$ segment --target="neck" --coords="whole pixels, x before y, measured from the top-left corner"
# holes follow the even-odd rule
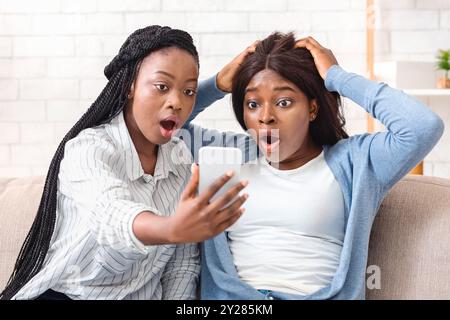
[[[137,125],[136,121],[131,113],[131,108],[127,108],[124,112],[124,117],[127,128],[129,132],[134,145],[139,157],[140,161],[145,173],[153,174],[156,165],[157,155],[158,150],[157,145],[149,141],[142,133]]]
[[[281,170],[290,170],[298,168],[302,166],[311,160],[315,158],[322,152],[323,148],[313,143],[311,139],[308,139],[308,142],[303,145],[293,154],[288,158],[278,163],[278,168]]]

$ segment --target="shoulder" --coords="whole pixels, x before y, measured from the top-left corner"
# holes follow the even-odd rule
[[[97,126],[99,127],[90,128],[82,130],[77,136],[70,140],[65,144],[64,152],[64,156],[72,156],[84,152],[84,156],[93,156],[92,152],[96,150],[101,151],[108,153],[114,152],[117,149],[114,143],[112,138],[107,133],[103,126]]]
[[[378,135],[383,134],[383,132],[378,132],[376,133],[365,133],[353,135],[348,138],[339,140],[337,143],[331,146],[327,146],[328,156],[334,158],[341,158],[350,157],[350,160],[358,159],[358,155],[368,154],[370,146],[374,138]]]
[[[71,176],[84,176],[91,173],[95,170],[107,168],[113,163],[117,162],[121,156],[113,140],[108,134],[103,126],[97,126],[99,127],[89,128],[82,131],[75,137],[66,143],[64,149],[64,156],[61,162],[60,171]]]
[[[326,148],[325,157],[327,163],[333,173],[342,183],[344,180],[349,188],[355,183],[355,178],[360,179],[367,179],[373,169],[373,163],[371,163],[371,146],[375,143],[377,143],[376,138],[386,134],[386,132],[379,132],[375,133],[367,133],[357,134],[341,140],[332,146],[323,146]],[[370,180],[375,183],[374,179]]]
[[[370,147],[374,139],[379,133],[372,134],[366,133],[351,135],[350,138],[342,139],[332,146],[328,145],[324,146],[325,150],[325,159],[328,165],[335,175],[343,177],[349,181],[353,181],[354,172],[360,172],[369,169],[368,162],[370,159]]]

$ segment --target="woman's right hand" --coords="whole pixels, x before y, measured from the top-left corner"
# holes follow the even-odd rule
[[[183,243],[200,242],[212,237],[222,232],[237,221],[244,211],[241,207],[243,203],[247,200],[249,194],[244,194],[238,197],[230,204],[224,208],[233,199],[247,186],[248,181],[242,181],[232,187],[223,195],[210,203],[211,199],[223,185],[231,179],[233,173],[229,172],[216,180],[209,188],[199,195],[196,195],[199,182],[199,170],[197,165],[193,164],[191,169],[192,173],[191,179],[182,194],[175,214],[169,217],[168,221],[169,239],[169,243]]]
[[[255,52],[257,44],[261,41],[257,40],[253,44],[249,46],[231,61],[222,68],[217,75],[216,82],[217,87],[222,91],[230,93],[232,90],[232,81],[236,73],[239,69],[242,64],[248,56]]]

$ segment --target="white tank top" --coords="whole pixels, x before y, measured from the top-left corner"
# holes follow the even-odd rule
[[[236,223],[227,230],[230,247],[238,274],[242,280],[257,289],[264,289],[296,294],[310,294],[328,285],[331,281],[337,269],[344,238],[345,219],[343,192],[326,162],[323,153],[299,168],[291,170],[279,170],[270,166],[262,156],[257,163],[243,166],[240,177],[250,180],[246,191],[250,197],[244,205],[246,211]]]

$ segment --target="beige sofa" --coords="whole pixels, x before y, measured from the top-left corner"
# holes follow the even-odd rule
[[[376,289],[367,290],[367,299],[450,299],[450,179],[416,176],[406,176],[395,186],[384,200],[374,224],[370,241],[367,281],[368,287]],[[39,202],[43,185],[43,177],[28,177],[13,179],[0,179],[0,289],[6,284],[22,242],[31,224]]]

